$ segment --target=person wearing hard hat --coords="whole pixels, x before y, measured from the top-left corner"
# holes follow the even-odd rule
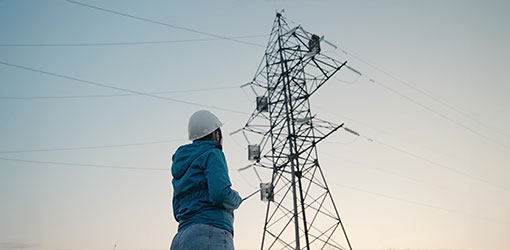
[[[174,217],[179,224],[177,233],[172,240],[171,250],[220,249],[234,249],[233,240],[233,230],[234,210],[238,208],[242,201],[238,193],[232,189],[225,157],[222,151],[222,141],[221,122],[214,114],[206,110],[201,110],[194,113],[189,119],[188,128],[189,139],[192,143],[179,147],[172,158],[172,184],[174,189],[173,200],[173,207]]]

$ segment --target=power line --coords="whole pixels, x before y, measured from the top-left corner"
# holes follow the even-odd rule
[[[86,150],[95,149],[114,148],[123,147],[138,146],[158,144],[163,144],[171,142],[186,141],[188,141],[184,139],[175,139],[171,140],[166,140],[146,142],[134,143],[121,144],[105,145],[91,146],[69,147],[50,148],[40,149],[32,149],[12,150],[0,151],[0,154],[21,153],[42,152],[44,152],[65,151]]]
[[[508,188],[498,184],[493,183],[482,178],[466,173],[462,171],[437,162],[429,159],[425,157],[411,152],[389,144],[383,142],[379,140],[375,140],[364,135],[360,135],[369,141],[381,145],[398,152],[410,156],[414,158],[425,162],[434,166],[446,169],[457,174],[489,185],[505,191],[509,190]]]
[[[420,102],[415,100],[412,98],[381,82],[369,77],[364,74],[358,73],[367,79],[371,82],[375,83],[387,90],[417,105],[447,120],[455,124],[488,141],[499,145],[507,149],[510,147],[504,143],[493,139],[486,136],[472,128],[465,125],[444,114],[439,112]],[[366,64],[380,71],[398,81],[430,98],[439,103],[452,109],[465,116],[467,116],[466,112],[460,111],[460,109],[456,108],[452,105],[435,97],[428,93],[403,81],[384,70],[348,52],[344,50],[342,50],[344,53],[352,56]],[[483,125],[484,123],[477,121],[479,123]],[[467,117],[471,119],[473,117]]]
[[[98,164],[80,163],[58,162],[51,161],[29,160],[10,158],[8,158],[0,157],[0,160],[18,162],[33,163],[51,165],[82,167],[105,168],[116,169],[137,170],[152,171],[169,171],[169,168],[152,168],[130,167],[121,166],[103,165]]]
[[[370,142],[374,142],[400,153],[405,154],[414,158],[439,167],[444,168],[457,174],[466,177],[470,178],[501,189],[508,191],[508,188],[493,183],[469,174],[463,172],[454,168],[446,166],[446,165],[438,163],[427,158],[408,151],[396,146],[385,143],[379,140],[375,140],[366,136],[361,135]],[[380,129],[371,127],[371,126],[364,124],[353,119],[338,115],[338,114],[327,111],[327,112],[338,117],[345,118],[352,121],[359,123],[366,127],[370,128],[376,131],[381,131]],[[391,136],[388,132],[382,131],[382,132]],[[325,110],[324,107],[320,109]]]
[[[71,0],[66,0],[67,2],[78,5],[98,10],[130,18],[146,22],[160,25],[173,28],[190,32],[208,36],[223,39],[254,46],[261,47],[265,48],[265,46],[258,44],[244,41],[229,37],[214,34],[184,27],[179,26],[158,21],[125,13],[96,6],[83,3]]]
[[[424,90],[417,87],[410,83],[405,81],[386,70],[380,66],[379,66],[374,63],[369,62],[368,60],[364,59],[357,55],[346,51],[342,49],[342,52],[355,58],[360,61],[377,70],[383,73],[397,81],[414,90],[445,106],[468,118],[473,120],[479,123],[479,124],[495,131],[502,135],[509,136],[501,131],[490,126],[476,118],[468,112],[437,97]],[[337,53],[333,51],[335,54]]]
[[[383,142],[379,140],[374,140],[373,138],[362,135],[360,135],[369,141],[386,147],[400,153],[405,154],[414,158],[420,160],[438,167],[446,169],[459,175],[461,175],[470,179],[476,180],[497,188],[507,191],[509,190],[508,188],[491,182],[470,174],[466,173],[455,168],[450,167],[445,165],[429,159],[425,157],[411,152],[395,146]],[[329,113],[338,116],[338,115],[334,113],[328,112]],[[334,141],[330,143],[335,143]],[[348,118],[351,120],[353,119]]]
[[[388,195],[376,192],[366,190],[346,185],[342,184],[332,183],[334,185],[343,188],[353,190],[370,194],[390,199],[396,200],[421,206],[426,207],[432,208],[440,210],[459,215],[476,218],[497,223],[509,224],[509,221],[502,220],[498,218],[489,218],[476,215],[459,211],[452,209],[442,207],[428,204],[423,202],[411,200],[393,196]]]
[[[371,141],[384,146],[393,150],[412,157],[418,159],[435,166],[446,169],[459,175],[461,175],[477,181],[482,182],[491,186],[507,191],[509,190],[508,188],[488,181],[473,175],[468,174],[455,168],[450,167],[445,165],[431,160],[425,157],[412,153],[408,151],[391,145],[380,141],[371,139]]]
[[[113,86],[102,83],[86,80],[81,79],[56,73],[49,72],[29,67],[18,65],[0,61],[0,64],[29,71],[35,72],[52,76],[65,79],[79,82],[97,86],[110,89],[126,92],[133,94],[141,95],[151,97],[153,98],[166,100],[190,105],[209,108],[233,113],[242,114],[249,114],[249,113],[241,111],[209,105],[186,101],[173,98],[165,97],[137,91],[120,87]]]
[[[342,159],[357,164],[357,167],[368,169],[373,171],[377,171],[398,177],[404,179],[405,179],[430,187],[434,188],[441,192],[441,194],[443,194],[448,190],[452,187],[451,186],[445,187],[447,186],[441,185],[442,186],[435,185],[425,181],[410,177],[400,174],[400,173],[383,168],[376,167],[372,166],[368,163],[362,162],[357,161],[336,155],[332,155],[328,153],[324,154],[336,161]],[[455,197],[457,196],[457,192],[453,193],[452,191],[449,195]],[[501,206],[500,204],[496,204],[492,204],[496,206]]]
[[[341,159],[349,161],[349,162],[357,164],[357,168],[358,167],[369,169],[373,171],[377,171],[398,177],[400,178],[409,180],[414,182],[433,187],[439,190],[444,190],[444,187],[438,187],[429,183],[422,181],[418,179],[406,176],[401,174],[397,172],[382,168],[370,166],[369,165],[368,163],[362,162],[357,161],[343,157],[337,155],[333,155],[328,153],[321,153],[324,154],[334,160],[339,160]]]
[[[0,99],[7,100],[30,100],[53,99],[75,99],[98,98],[122,97],[135,96],[139,96],[139,94],[130,93],[132,94],[119,94],[85,95],[77,95],[55,96],[30,96],[26,97],[18,96],[0,96]],[[198,92],[218,90],[235,89],[240,88],[237,84],[236,86],[230,86],[211,88],[194,89],[182,90],[171,90],[167,91],[149,92],[145,92],[148,94],[158,94],[179,93]]]
[[[115,46],[138,45],[145,45],[164,44],[179,43],[196,42],[213,41],[222,40],[239,39],[246,38],[267,37],[267,35],[250,35],[248,36],[243,36],[227,37],[230,39],[220,38],[215,38],[193,39],[173,40],[151,41],[126,42],[114,42],[92,43],[20,43],[0,44],[0,47],[75,47],[98,46]]]
[[[473,133],[474,134],[479,136],[490,142],[492,142],[501,146],[508,149],[510,147],[509,146],[501,142],[495,140],[486,136],[479,132],[453,119],[437,111],[422,103],[417,101],[406,95],[386,85],[379,81],[375,81],[375,84],[376,83],[384,88],[389,91],[397,95],[398,95],[407,100],[414,103],[419,106],[455,124]]]

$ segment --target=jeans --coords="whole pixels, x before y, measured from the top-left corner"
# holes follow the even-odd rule
[[[190,226],[179,232],[174,236],[171,246],[170,250],[234,250],[233,240],[233,236],[229,231],[205,224],[196,224]]]

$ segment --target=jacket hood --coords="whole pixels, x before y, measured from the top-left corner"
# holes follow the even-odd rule
[[[171,169],[172,175],[174,179],[179,179],[183,176],[194,161],[201,155],[211,149],[216,148],[222,150],[222,146],[218,143],[213,141],[194,141],[196,142],[179,147],[175,153],[172,158],[173,162]]]

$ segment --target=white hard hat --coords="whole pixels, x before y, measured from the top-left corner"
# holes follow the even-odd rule
[[[190,117],[188,125],[188,136],[189,140],[193,141],[194,140],[199,139],[213,132],[218,128],[219,128],[223,125],[219,119],[211,112],[206,110],[201,110],[196,112]]]

